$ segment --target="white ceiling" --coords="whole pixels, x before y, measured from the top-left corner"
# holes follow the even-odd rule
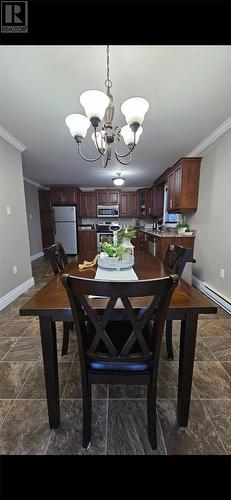
[[[122,102],[129,97],[142,96],[148,99],[150,106],[143,124],[144,131],[136,148],[132,164],[123,170],[127,187],[150,185],[154,179],[179,158],[189,153],[231,114],[231,46],[118,46],[110,46],[110,60],[112,87],[115,108],[114,125],[125,125],[125,120],[120,110]],[[22,154],[24,175],[44,185],[55,184],[76,184],[80,186],[112,186],[111,179],[118,170],[118,163],[113,159],[107,168],[103,169],[100,159],[95,165],[85,162],[79,157],[76,144],[64,122],[65,116],[71,113],[84,113],[79,101],[80,94],[84,91],[92,88],[103,90],[106,76],[106,46],[79,46],[0,46],[0,88],[1,96],[0,125],[22,142],[27,148]],[[82,146],[86,155],[94,155],[96,151],[90,137],[90,129]]]

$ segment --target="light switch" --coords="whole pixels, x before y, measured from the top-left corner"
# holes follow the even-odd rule
[[[8,206],[6,207],[7,213],[8,216],[12,215],[12,211],[10,206]]]

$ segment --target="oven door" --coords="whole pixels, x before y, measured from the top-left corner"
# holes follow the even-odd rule
[[[97,251],[100,251],[101,249],[101,243],[105,242],[106,241],[110,243],[113,243],[113,232],[107,232],[103,233],[103,232],[101,233],[97,233]]]

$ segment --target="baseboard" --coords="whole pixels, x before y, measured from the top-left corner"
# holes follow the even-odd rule
[[[0,299],[0,310],[4,309],[4,308],[17,298],[17,297],[26,291],[31,287],[34,285],[34,278],[32,277],[2,297]]]
[[[42,251],[32,256],[31,257],[31,261],[33,261],[43,256],[44,256],[44,251],[43,253]]]
[[[201,281],[197,277],[193,276],[192,277],[192,284],[210,298],[215,302],[222,308],[227,312],[231,314],[231,302],[229,298],[225,296],[215,289],[206,283]]]

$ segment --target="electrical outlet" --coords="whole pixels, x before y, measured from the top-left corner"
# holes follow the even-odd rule
[[[224,274],[225,270],[221,268],[220,271],[220,278],[224,278]]]
[[[7,206],[6,208],[7,214],[8,216],[12,215],[12,211],[10,206]]]
[[[13,266],[13,273],[16,274],[17,274],[17,266],[15,266],[17,265]]]

